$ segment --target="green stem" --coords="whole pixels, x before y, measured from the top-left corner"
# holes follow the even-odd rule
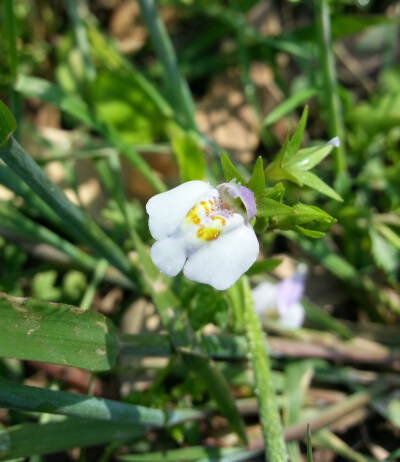
[[[340,177],[347,178],[347,170],[346,155],[344,146],[345,138],[345,133],[341,105],[338,92],[338,84],[335,61],[333,53],[330,23],[329,7],[328,0],[314,0],[315,10],[315,18],[317,37],[319,48],[320,63],[322,71],[323,83],[323,93],[322,93],[324,105],[327,110],[327,119],[329,136],[332,138],[338,136],[341,142],[341,146],[333,151],[333,155],[336,180]]]
[[[243,277],[242,281],[244,293],[244,315],[250,358],[255,379],[256,393],[258,402],[264,441],[266,459],[270,462],[287,462],[287,453],[285,445],[281,420],[278,410],[274,386],[273,387],[269,358],[265,350],[265,335],[262,331],[258,317],[254,310],[250,287],[247,277]]]
[[[165,27],[157,13],[154,0],[138,0],[143,18],[154,46],[157,55],[164,69],[166,82],[171,104],[176,107],[179,113],[182,125],[197,131],[197,127],[194,117],[194,105],[188,85],[180,73],[178,66],[177,58],[172,44]]]
[[[4,0],[3,6],[4,10],[4,24],[8,45],[9,67],[9,71],[11,83],[10,94],[10,102],[11,110],[17,122],[17,130],[14,132],[17,139],[19,138],[19,132],[18,130],[20,118],[20,99],[19,94],[13,88],[17,78],[18,68],[18,61],[17,42],[15,21],[14,4],[13,0]]]
[[[103,279],[108,266],[108,262],[102,258],[96,265],[92,279],[89,284],[85,292],[79,307],[86,310],[89,309],[92,304],[95,294],[97,288],[99,284]]]

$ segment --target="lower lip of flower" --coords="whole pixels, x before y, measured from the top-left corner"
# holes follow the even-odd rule
[[[196,235],[197,239],[208,242],[216,239],[220,236],[222,228],[225,226],[226,222],[225,218],[220,215],[222,211],[215,201],[207,200],[209,201],[202,201],[194,206],[188,213],[185,218],[185,222],[196,227]],[[225,208],[224,210],[225,214],[227,212]]]

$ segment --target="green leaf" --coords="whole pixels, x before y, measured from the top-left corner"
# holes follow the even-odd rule
[[[371,240],[371,253],[378,267],[382,269],[388,276],[395,279],[396,277],[396,273],[400,263],[399,253],[394,245],[392,244],[374,229],[370,227],[369,231],[369,235]]]
[[[314,174],[310,172],[297,169],[291,169],[290,173],[296,178],[299,183],[306,185],[316,190],[321,193],[338,201],[343,202],[343,200],[340,195],[324,182]]]
[[[308,114],[308,106],[305,106],[300,120],[292,137],[288,143],[285,155],[283,160],[290,159],[297,152],[300,146],[306,126]]]
[[[65,228],[70,229],[75,234],[80,234],[81,239],[86,245],[94,250],[101,256],[106,259],[123,273],[134,281],[138,283],[138,275],[134,272],[131,264],[125,254],[92,219],[80,210],[71,202],[67,198],[64,193],[57,185],[52,182],[37,164],[12,137],[10,146],[4,148],[0,148],[0,158],[19,175],[43,201],[47,203],[63,222]]]
[[[225,152],[222,152],[220,157],[221,163],[222,168],[225,180],[227,182],[231,181],[232,179],[236,179],[237,182],[242,184],[243,186],[247,185],[243,177],[238,171],[229,158]]]
[[[32,279],[32,296],[35,298],[39,298],[45,301],[58,301],[62,294],[62,290],[58,287],[56,287],[56,282],[58,275],[56,270],[49,270],[36,274]]]
[[[248,183],[248,188],[253,191],[256,198],[262,194],[265,189],[265,175],[263,165],[263,161],[261,156],[259,156],[256,162],[250,179]]]
[[[41,412],[72,417],[76,417],[98,421],[104,421],[136,426],[152,426],[160,428],[167,424],[172,425],[191,419],[197,418],[203,414],[192,409],[182,409],[165,411],[137,405],[129,404],[117,401],[72,393],[28,386],[12,382],[1,381],[0,392],[0,407],[8,409],[14,409],[22,411]]]
[[[326,145],[315,147],[305,148],[298,151],[297,154],[292,157],[283,163],[284,168],[289,169],[309,170],[319,163],[331,152],[334,147],[333,145],[325,144]]]
[[[52,104],[56,106],[63,111],[73,116],[78,120],[83,122],[92,128],[96,128],[96,123],[92,113],[86,103],[76,95],[69,95],[65,93],[56,85],[43,79],[29,76],[20,75],[14,88],[25,96],[38,98],[42,101]]]
[[[55,105],[61,110],[77,119],[98,132],[113,145],[132,163],[154,188],[157,192],[161,192],[165,191],[165,187],[161,181],[156,177],[150,167],[130,145],[122,139],[119,133],[105,116],[105,121],[99,120],[99,116],[107,114],[107,110],[103,110],[100,114],[95,115],[84,101],[77,96],[64,93],[58,86],[42,79],[31,77],[23,76],[17,81],[16,89],[23,94],[27,96],[36,97],[44,101]]]
[[[16,122],[12,114],[8,108],[4,105],[2,101],[0,101],[0,146],[5,146],[7,143],[11,134],[16,130]]]
[[[273,188],[266,188],[264,191],[264,196],[279,202],[282,202],[285,190],[283,183],[282,184],[281,182],[276,184]]]
[[[336,220],[328,214],[322,210],[317,207],[313,206],[309,206],[299,203],[292,207],[293,211],[293,215],[291,218],[293,224],[298,225],[307,225],[307,227],[313,226],[312,230],[313,229],[322,230],[326,230],[336,222]]]
[[[185,448],[173,449],[157,452],[137,454],[130,454],[118,456],[118,460],[124,462],[189,462],[193,461],[198,462],[214,461],[223,462],[236,462],[245,461],[260,454],[261,450],[255,450],[251,451],[233,448],[223,448],[204,446],[194,446]]]
[[[297,92],[287,98],[280,104],[272,110],[264,120],[262,124],[262,130],[269,126],[273,124],[280,119],[286,115],[294,111],[297,107],[316,95],[318,89],[314,88],[305,88]]]
[[[277,267],[283,261],[279,259],[275,259],[271,258],[272,259],[268,259],[261,261],[256,261],[250,268],[246,273],[247,276],[250,276],[262,273],[266,273],[271,271]]]
[[[257,216],[271,218],[269,217],[274,217],[280,215],[287,215],[292,213],[291,207],[264,196],[262,196],[256,200],[257,210]]]
[[[296,225],[295,227],[294,225],[294,230],[301,234],[302,234],[308,237],[315,238],[320,238],[324,236],[324,234],[325,233],[321,232],[307,229]]]
[[[26,457],[34,455],[40,455],[49,454],[62,451],[75,447],[85,447],[103,444],[114,441],[122,441],[134,438],[143,435],[146,430],[140,427],[130,425],[104,422],[98,422],[91,420],[72,418],[67,418],[59,422],[41,423],[25,423],[21,425],[17,425],[4,430],[0,430],[0,460],[5,461],[13,458]]]
[[[174,134],[172,138],[172,145],[174,153],[176,157],[180,172],[181,182],[185,182],[193,180],[204,180],[206,173],[205,171],[206,167],[204,156],[202,151],[194,139],[190,135],[179,130],[179,133]]]
[[[115,366],[118,347],[118,343],[114,327],[110,320],[98,313],[87,311],[68,305],[51,303],[33,299],[12,297],[5,294],[0,294],[0,317],[2,321],[2,334],[0,338],[0,356],[7,357],[14,357],[20,359],[46,362],[77,367],[90,370],[109,370]]]

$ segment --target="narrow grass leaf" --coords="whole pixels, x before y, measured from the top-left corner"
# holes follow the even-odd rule
[[[8,108],[0,100],[0,145],[1,147],[6,145],[11,135],[16,129],[16,122],[12,114]]]
[[[343,457],[346,461],[361,462],[367,462],[371,459],[354,450],[342,440],[332,432],[327,429],[323,429],[313,434],[312,441],[315,446],[319,446],[334,452],[337,455]]]
[[[48,244],[59,250],[69,257],[77,265],[87,270],[93,270],[97,264],[96,259],[81,250],[73,244],[62,238],[52,231],[30,219],[18,211],[10,204],[0,201],[0,229],[5,229],[29,241],[34,240]]]
[[[309,88],[305,88],[295,93],[287,98],[270,112],[263,122],[262,127],[264,129],[273,124],[286,115],[292,112],[299,106],[313,97],[317,93],[317,89],[313,87]]]
[[[24,95],[38,98],[45,102],[53,104],[66,113],[72,116],[89,127],[97,131],[123,154],[139,171],[149,182],[157,192],[162,192],[166,189],[162,182],[158,179],[145,161],[141,158],[139,154],[123,141],[117,132],[110,126],[102,121],[93,113],[85,102],[77,96],[64,93],[58,86],[43,79],[25,76],[21,76],[17,82],[16,89]]]
[[[128,404],[116,401],[89,396],[28,386],[16,383],[0,381],[0,407],[10,409],[14,409],[22,411],[40,412],[104,421],[113,422],[130,425],[163,427],[166,421],[166,416],[163,411],[135,405]]]
[[[113,323],[104,316],[98,313],[82,310],[78,308],[63,304],[56,304],[33,299],[12,297],[5,294],[0,294],[0,316],[2,320],[2,334],[0,338],[0,356],[29,360],[46,362],[77,367],[90,370],[109,370],[115,366],[118,349],[118,341]]]
[[[299,420],[301,409],[305,395],[309,386],[313,371],[312,365],[311,361],[303,360],[305,361],[292,361],[287,363],[285,367],[285,393],[283,421],[285,426],[295,423]],[[287,446],[289,457],[292,462],[299,462],[302,460],[299,445],[297,441],[292,441],[287,443]]]
[[[97,254],[106,259],[124,274],[136,282],[138,281],[137,274],[133,271],[132,266],[127,258],[120,248],[102,231],[94,221],[80,210],[71,202],[67,198],[61,189],[51,181],[43,171],[37,164],[24,150],[16,140],[12,139],[10,145],[6,148],[0,148],[0,158],[19,175],[42,200],[47,203],[59,217],[67,229],[71,229],[74,234],[79,233],[83,242],[95,251]]]
[[[0,430],[0,461],[4,461],[20,457],[28,457],[34,455],[44,455],[63,451],[75,447],[88,447],[103,444],[114,441],[123,441],[135,438],[144,434],[145,430],[141,427],[130,425],[105,422],[96,422],[91,420],[72,418],[68,418],[58,422],[42,423],[26,423],[14,426],[4,430]]]

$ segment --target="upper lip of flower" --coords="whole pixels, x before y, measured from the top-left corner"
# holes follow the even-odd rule
[[[165,193],[157,195],[150,199],[146,206],[149,217],[149,226],[151,234],[157,241],[151,249],[151,256],[156,266],[165,274],[169,276],[175,276],[184,266],[184,274],[190,279],[200,282],[207,283],[220,290],[226,289],[236,281],[251,265],[257,257],[259,248],[257,239],[253,229],[248,223],[248,218],[244,211],[240,214],[233,210],[225,200],[220,197],[220,189],[211,187],[208,183],[197,181],[192,181],[183,184]]]

